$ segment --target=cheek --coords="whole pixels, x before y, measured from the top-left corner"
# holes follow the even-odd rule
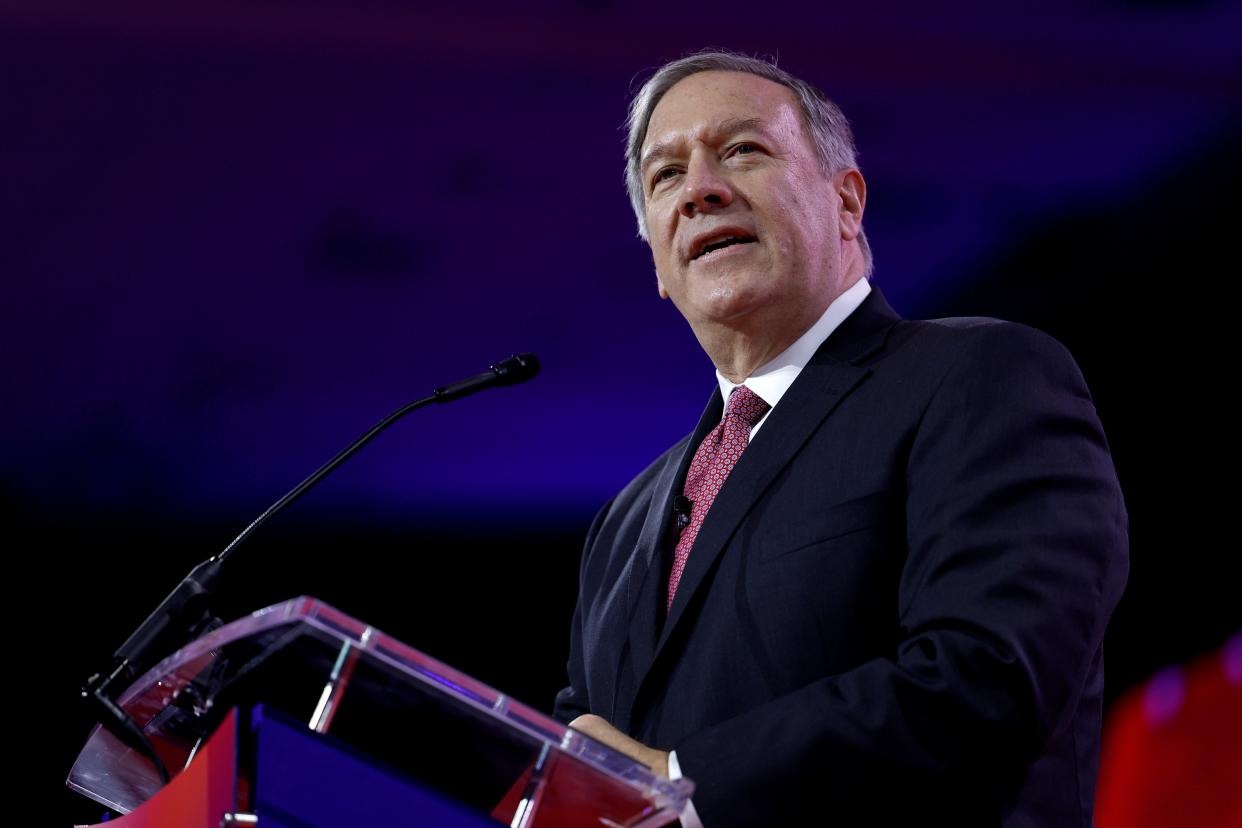
[[[791,214],[801,216],[803,220],[786,228],[786,238],[788,253],[798,258],[799,262],[809,266],[822,259],[831,250],[833,243],[839,232],[834,215],[828,206],[817,200],[803,198]]]
[[[806,256],[808,252],[802,239],[796,229],[783,224],[776,232],[772,234],[768,246],[774,259],[786,268],[795,265]]]
[[[671,254],[669,245],[662,241],[657,241],[653,248],[653,261],[657,271],[662,277],[670,276],[674,273],[675,263],[674,258]]]
[[[651,250],[653,259],[658,263],[668,260],[672,249],[675,228],[671,228],[667,222],[661,223],[658,217],[649,215],[647,224],[648,234],[647,242]]]
[[[668,267],[674,265],[676,261],[675,250],[675,235],[676,227],[667,222],[661,223],[648,223],[648,243],[651,250],[653,259],[658,267]]]

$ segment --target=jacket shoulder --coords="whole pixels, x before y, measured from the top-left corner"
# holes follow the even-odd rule
[[[958,360],[976,364],[1004,362],[1014,367],[1031,362],[1062,365],[1078,375],[1078,368],[1068,349],[1057,339],[1045,332],[1027,325],[989,317],[950,317],[930,320],[902,320],[898,322],[890,342],[896,346],[910,345],[925,359],[939,356],[946,369]]]

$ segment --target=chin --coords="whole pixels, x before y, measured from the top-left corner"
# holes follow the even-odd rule
[[[725,323],[748,316],[763,304],[762,298],[758,297],[753,294],[732,289],[724,289],[714,292],[704,306],[704,316],[711,321],[719,323]]]

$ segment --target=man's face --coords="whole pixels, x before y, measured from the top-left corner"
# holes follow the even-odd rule
[[[648,232],[662,297],[671,299],[699,335],[714,325],[742,329],[759,325],[804,331],[848,284],[841,257],[845,238],[853,239],[851,214],[846,211],[842,238],[843,192],[850,201],[848,186],[862,187],[857,171],[826,176],[807,135],[792,91],[780,84],[746,73],[711,71],[688,76],[668,90],[652,114],[640,157]]]

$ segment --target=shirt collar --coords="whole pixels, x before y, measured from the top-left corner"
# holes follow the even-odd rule
[[[774,408],[821,345],[829,336],[862,302],[871,291],[868,279],[861,278],[834,300],[825,310],[821,317],[781,354],[758,368],[741,383],[734,383],[726,378],[717,369],[716,374],[723,400],[727,403],[729,396],[737,386],[743,384]]]

